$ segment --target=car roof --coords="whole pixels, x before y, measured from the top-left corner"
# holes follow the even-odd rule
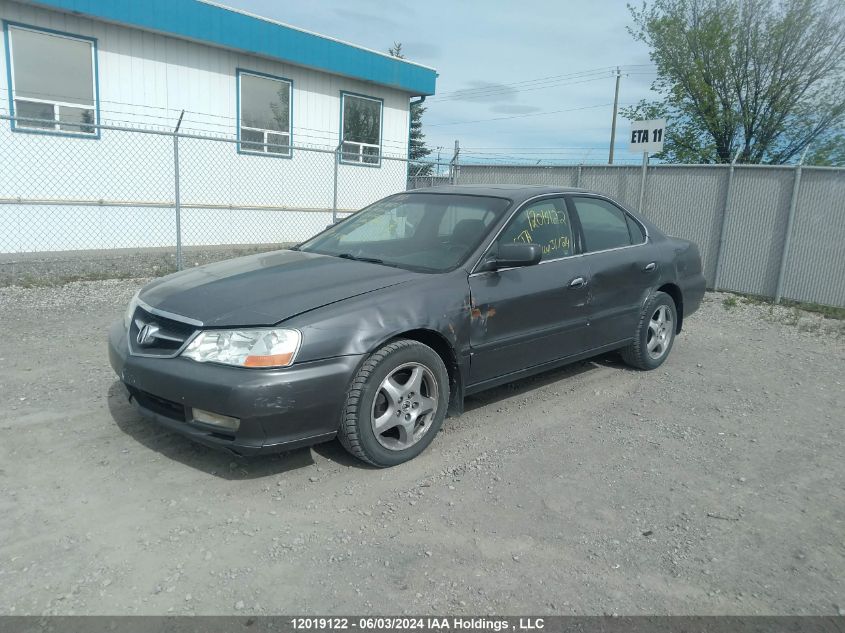
[[[509,198],[515,201],[519,201],[533,196],[549,194],[584,193],[594,193],[581,188],[540,185],[510,184],[491,184],[489,185],[445,185],[415,189],[406,193],[422,193],[455,194],[501,197]]]

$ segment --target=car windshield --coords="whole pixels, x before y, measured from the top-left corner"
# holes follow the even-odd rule
[[[423,193],[404,193],[379,201],[299,246],[299,250],[399,267],[422,272],[443,272],[457,268],[476,249],[492,226],[510,205],[510,201],[502,198],[466,195]]]

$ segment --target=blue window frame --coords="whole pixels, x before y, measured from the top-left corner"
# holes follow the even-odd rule
[[[292,124],[293,81],[285,78],[237,68],[236,76],[237,86],[237,126],[238,152],[285,158],[291,158],[293,145]]]
[[[14,131],[91,138],[100,138],[99,88],[98,83],[97,39],[8,21],[3,21],[11,126]]]
[[[341,92],[340,147],[340,163],[371,167],[380,167],[382,154],[383,108],[383,99],[347,92]]]

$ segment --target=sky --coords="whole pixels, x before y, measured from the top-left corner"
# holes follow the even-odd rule
[[[551,163],[607,160],[616,66],[622,67],[619,102],[624,106],[652,96],[649,88],[655,76],[646,45],[635,41],[625,28],[632,24],[625,0],[315,0],[300,2],[273,0],[225,0],[221,3],[383,52],[399,41],[407,58],[438,70],[436,94],[427,98],[423,125],[427,144],[445,159],[451,156],[455,140],[460,140],[462,156],[473,161]],[[616,162],[640,160],[628,151],[627,140],[630,123],[620,118],[617,125]]]

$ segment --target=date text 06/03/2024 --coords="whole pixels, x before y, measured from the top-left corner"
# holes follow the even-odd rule
[[[543,618],[526,618],[442,617],[385,617],[372,616],[357,618],[335,617],[328,618],[312,617],[298,617],[290,619],[293,630],[347,630],[351,629],[372,630],[446,630],[471,631],[493,631],[498,632],[508,630],[523,631],[542,630],[545,624]]]

